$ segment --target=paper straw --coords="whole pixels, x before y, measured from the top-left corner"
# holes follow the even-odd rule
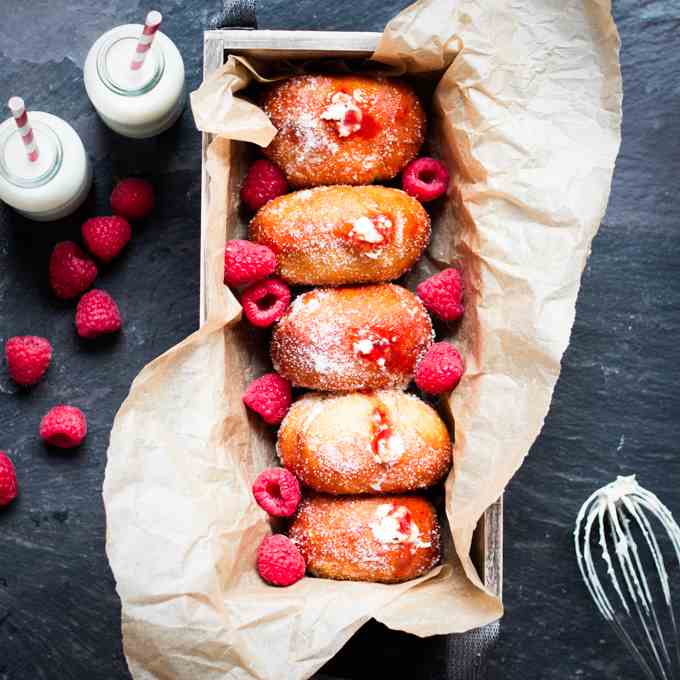
[[[34,162],[38,160],[39,155],[39,151],[34,138],[33,130],[29,122],[23,98],[18,97],[11,97],[8,103],[26,150],[29,161]]]
[[[162,14],[155,10],[149,12],[146,17],[144,29],[137,44],[136,49],[131,64],[131,70],[139,70],[142,66],[153,41],[156,32],[161,24],[162,18]]]

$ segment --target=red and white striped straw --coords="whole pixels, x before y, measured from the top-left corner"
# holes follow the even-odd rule
[[[146,55],[151,46],[156,33],[162,21],[162,14],[155,10],[149,12],[146,17],[143,31],[137,44],[136,49],[131,64],[131,70],[139,70],[145,61]]]
[[[28,117],[23,99],[15,96],[9,99],[8,105],[11,111],[23,142],[25,146],[29,161],[34,162],[38,160],[39,155],[39,151],[34,138],[33,130],[29,122]]]

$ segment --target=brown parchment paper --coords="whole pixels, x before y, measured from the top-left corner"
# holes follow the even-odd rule
[[[307,578],[284,590],[263,585],[254,569],[255,548],[271,527],[249,493],[255,473],[273,462],[273,434],[246,413],[240,398],[246,383],[267,369],[266,352],[257,336],[240,324],[240,306],[222,282],[224,242],[245,232],[233,207],[239,158],[229,138],[267,144],[275,131],[257,108],[233,95],[255,77],[247,62],[233,58],[191,97],[198,128],[220,134],[209,150],[210,201],[206,290],[210,318],[203,328],[147,366],[136,379],[113,424],[104,489],[107,523],[107,551],[121,599],[124,650],[134,678],[298,680],[312,676],[371,616],[391,627],[423,636],[468,630],[500,617],[502,604],[484,590],[469,556],[472,532],[484,509],[498,498],[542,428],[571,329],[581,273],[606,205],[620,134],[621,81],[618,60],[619,39],[606,0],[565,3],[560,0],[421,0],[389,22],[374,58],[398,71],[436,76],[432,146],[458,170],[453,192],[436,218],[429,253],[413,274],[414,279],[458,259],[467,277],[467,311],[456,339],[466,358],[468,371],[448,403],[455,417],[455,466],[446,483],[447,542],[444,565],[419,580],[391,586]]]

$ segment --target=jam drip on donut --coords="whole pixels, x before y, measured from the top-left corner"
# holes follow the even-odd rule
[[[359,137],[370,139],[376,136],[381,131],[381,127],[375,118],[370,114],[364,111],[363,114],[360,127],[355,134]]]
[[[363,114],[357,103],[356,99],[351,95],[341,91],[333,94],[328,105],[321,114],[321,119],[334,123],[338,134],[341,138],[345,138],[358,131],[361,127]]]
[[[377,135],[381,128],[376,119],[358,105],[367,102],[362,90],[356,90],[350,94],[342,90],[334,93],[331,97],[329,103],[321,114],[321,119],[332,122],[336,128],[339,137],[344,138],[354,135],[367,139],[371,139]]]
[[[405,450],[404,444],[401,437],[392,427],[386,409],[381,403],[374,407],[371,417],[371,449],[376,462],[389,465],[396,463],[401,457]]]
[[[390,337],[376,330],[362,328],[355,332],[353,346],[354,354],[368,361],[374,362],[382,368],[388,367],[391,363],[392,354]]]
[[[418,525],[414,522],[410,512],[406,506],[389,503],[379,505],[375,512],[374,520],[369,524],[375,539],[384,545],[397,544],[404,544],[411,548],[421,548],[430,547],[430,543],[421,540],[421,533]]]
[[[409,510],[405,508],[405,512],[401,513],[398,517],[398,523],[399,532],[404,535],[410,535],[412,523],[412,518]]]
[[[412,369],[412,361],[404,347],[409,341],[398,329],[382,326],[365,326],[351,331],[352,348],[355,355],[362,360],[376,364],[379,369],[399,373],[406,374]]]
[[[374,407],[371,419],[372,437],[372,450],[375,457],[379,458],[380,449],[385,447],[383,443],[389,439],[393,431],[385,408],[381,404]]]

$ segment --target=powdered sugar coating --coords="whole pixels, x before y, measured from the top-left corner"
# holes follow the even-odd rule
[[[316,188],[288,194],[271,201],[258,212],[251,222],[249,232],[252,240],[271,249],[277,256],[279,275],[290,283],[309,285],[336,285],[387,281],[398,278],[411,268],[428,244],[430,233],[430,219],[421,204],[400,190],[378,186],[335,186]]]
[[[447,429],[435,410],[415,396],[396,390],[380,390],[373,392],[358,392],[347,394],[309,393],[294,403],[280,427],[277,442],[277,451],[284,466],[290,470],[309,488],[328,494],[363,494],[407,492],[435,485],[451,467],[451,443]]]
[[[429,316],[420,300],[405,288],[391,284],[340,288],[319,288],[301,295],[274,328],[271,344],[271,355],[275,370],[298,386],[327,391],[344,391],[398,387],[405,388],[412,378],[417,363],[433,342],[433,330]],[[377,351],[365,354],[355,350],[355,342],[370,338]]]
[[[308,159],[312,163],[328,154],[333,154],[337,152],[338,146],[336,142],[321,134],[320,131],[321,126],[319,121],[312,113],[302,111],[295,121],[290,124],[298,141],[298,150],[300,157]]]
[[[415,496],[360,497],[352,496],[338,497],[314,496],[303,500],[288,535],[298,547],[306,560],[308,572],[317,576],[335,579],[395,583],[415,578],[426,573],[436,565],[440,558],[440,545],[439,526],[433,506],[423,498]],[[405,540],[385,541],[375,535],[373,528],[385,506],[408,521],[408,531]]]
[[[263,97],[262,106],[279,132],[264,153],[282,168],[293,188],[335,184],[364,184],[391,179],[417,154],[425,137],[426,118],[418,98],[410,85],[399,79],[353,75],[304,75],[292,77],[269,86]],[[355,107],[359,113],[349,121],[347,111]]]

